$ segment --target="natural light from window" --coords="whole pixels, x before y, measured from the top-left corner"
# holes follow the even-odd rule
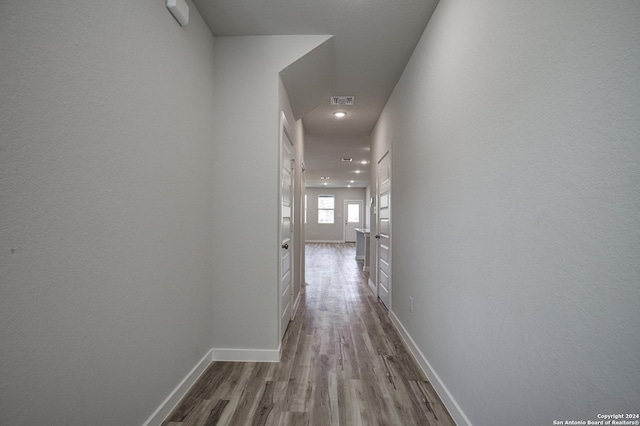
[[[348,210],[347,221],[350,223],[359,223],[360,221],[360,205],[358,204],[348,204]]]
[[[333,195],[318,195],[318,224],[334,224],[334,218],[335,200]]]

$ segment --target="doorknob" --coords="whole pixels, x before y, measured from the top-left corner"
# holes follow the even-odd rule
[[[380,235],[375,235],[375,238],[378,239],[380,238]]]
[[[286,250],[289,248],[288,243],[284,243],[286,244],[282,244],[282,248]]]

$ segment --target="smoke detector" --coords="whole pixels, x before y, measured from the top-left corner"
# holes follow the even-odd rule
[[[350,106],[354,104],[354,96],[332,96],[331,99],[331,105]]]

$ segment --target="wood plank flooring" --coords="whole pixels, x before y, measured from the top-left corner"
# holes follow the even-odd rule
[[[355,261],[354,244],[306,244],[307,282],[298,311],[285,334],[282,359],[280,363],[251,363],[213,362],[162,426],[207,425],[319,425],[451,425],[455,424],[404,345],[389,319],[386,311],[373,295],[367,285],[367,277],[362,271],[362,264]]]

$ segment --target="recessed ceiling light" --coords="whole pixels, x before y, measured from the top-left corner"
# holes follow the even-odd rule
[[[351,185],[347,185],[348,188],[351,188]]]
[[[368,161],[367,160],[363,160],[362,159],[361,164],[368,164]]]
[[[361,171],[359,170],[355,170],[356,175],[357,174],[361,173]]]
[[[329,184],[326,182],[324,182],[323,185],[325,185],[325,186]]]
[[[354,180],[350,180],[350,183],[355,183],[355,181]]]
[[[342,118],[346,116],[347,114],[346,112],[342,111],[336,111],[338,112],[334,112],[333,115],[338,118]]]

